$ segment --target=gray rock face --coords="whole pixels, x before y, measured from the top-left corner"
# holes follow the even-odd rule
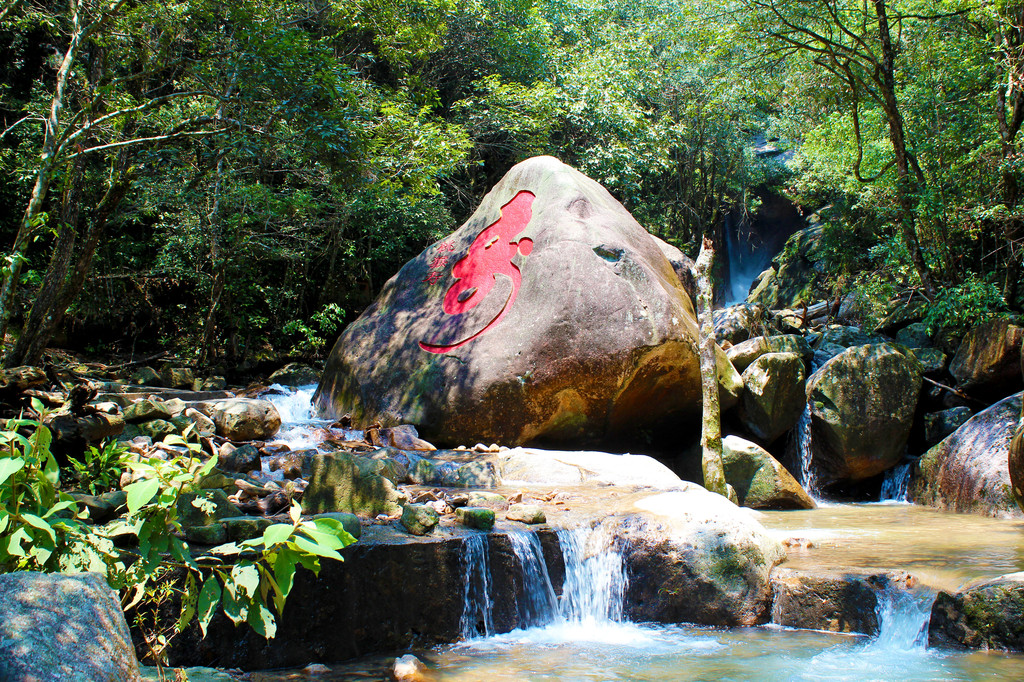
[[[901,347],[888,344],[852,347],[826,363],[807,381],[807,399],[811,414],[811,445],[813,458],[822,485],[841,480],[861,480],[881,473],[898,463],[904,454],[922,383],[921,367],[915,358]]]
[[[386,284],[377,300],[346,330],[330,354],[314,402],[322,413],[335,416],[351,412],[354,423],[413,424],[430,442],[447,445],[479,441],[515,445],[542,439],[580,443],[632,433],[680,414],[696,415],[700,408],[700,382],[693,306],[661,245],[600,185],[551,157],[537,157],[515,166],[487,195],[474,215],[456,232],[425,250]]]
[[[750,364],[763,355],[769,353],[795,353],[805,358],[810,357],[812,352],[806,340],[801,335],[779,335],[777,336],[762,336],[749,339],[730,348],[726,353],[727,357],[738,372],[743,372]]]
[[[723,440],[723,462],[727,482],[735,489],[740,505],[760,509],[811,509],[817,506],[797,480],[776,460],[760,446],[735,436],[726,436]]]
[[[1024,651],[1024,573],[1020,572],[1006,575],[971,586],[955,594],[940,592],[933,605],[929,629],[929,643],[933,645],[950,645],[976,648]]]
[[[950,364],[950,371],[963,389],[972,394],[1001,397],[1020,389],[1023,382],[1021,371],[1021,351],[1024,340],[1024,328],[1013,324],[1003,318],[982,323],[973,328],[963,340]]]
[[[719,344],[727,342],[734,345],[760,334],[765,326],[765,308],[759,304],[743,303],[714,311],[713,316],[716,340]]]
[[[772,576],[773,598],[771,623],[788,627],[873,635],[878,632],[879,626],[876,611],[878,591],[892,584],[906,586],[914,580],[906,574],[895,572],[869,574],[865,573],[838,573],[822,571],[809,571],[780,568]]]
[[[605,521],[620,524],[618,533],[627,548],[626,561],[631,580],[626,593],[626,612],[633,620],[666,622],[690,622],[715,625],[744,626],[767,622],[771,596],[769,576],[772,569],[785,558],[785,551],[779,541],[767,534],[762,526],[725,498],[692,484],[684,484],[684,489],[650,496],[635,504],[636,513],[618,521]]]
[[[924,415],[925,439],[930,446],[936,444],[955,431],[972,417],[972,410],[964,405]]]
[[[317,455],[313,460],[309,484],[304,493],[302,504],[304,513],[311,514],[326,512],[349,512],[363,516],[375,516],[382,513],[391,516],[399,515],[406,500],[405,496],[396,489],[395,484],[381,473],[382,461],[346,454]]]
[[[294,387],[314,384],[319,381],[319,372],[312,367],[299,363],[290,363],[270,375],[268,382],[272,384],[276,383],[281,385]]]
[[[976,513],[992,516],[1023,516],[1012,495],[1008,463],[1010,445],[1021,414],[1022,394],[1018,393],[1003,400],[971,418],[943,441],[929,450],[917,463],[910,485],[910,499],[917,503],[954,511]]]
[[[768,445],[793,427],[805,407],[805,370],[803,357],[795,353],[768,353],[759,357],[745,369],[742,375],[745,389],[739,404],[739,418],[743,425],[763,443]]]
[[[264,440],[272,437],[280,428],[281,418],[273,404],[268,401],[240,398],[217,402],[213,407],[211,417],[216,426],[218,434],[232,441]]]
[[[103,576],[97,573],[69,574],[45,574],[29,572],[16,572],[0,575],[0,679],[46,682],[64,682],[68,680],[87,680],[116,682],[140,680],[140,673],[127,624],[116,593],[108,587]]]

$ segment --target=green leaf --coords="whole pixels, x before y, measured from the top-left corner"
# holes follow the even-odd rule
[[[56,543],[56,536],[50,524],[41,518],[33,514],[27,514],[22,514],[22,518],[27,524],[40,530],[49,536],[51,542]]]
[[[216,575],[211,575],[204,583],[199,595],[196,608],[199,615],[199,622],[202,635],[206,636],[208,626],[216,610],[217,605],[221,602],[222,595],[222,591]]]
[[[256,594],[260,581],[258,569],[253,564],[242,564],[234,566],[231,572],[231,579],[237,586],[243,590],[247,597],[251,597]]]
[[[25,464],[25,460],[19,457],[17,458],[6,458],[0,459],[0,484],[2,484],[12,475],[23,468]]]
[[[141,507],[150,502],[160,489],[160,483],[158,479],[154,478],[150,478],[132,483],[124,489],[127,494],[127,504],[130,515],[136,513]]]
[[[266,639],[273,639],[276,635],[276,622],[273,615],[266,606],[265,604],[257,603],[255,608],[251,609],[248,614],[247,621],[254,631],[255,631]]]
[[[280,548],[274,561],[274,572],[276,581],[282,596],[282,602],[278,607],[279,613],[283,607],[283,601],[290,592],[293,585],[293,580],[298,557],[297,553],[288,547]]]
[[[279,543],[285,542],[292,534],[294,527],[286,524],[274,524],[265,529],[263,536],[263,543],[266,548],[270,548]]]
[[[343,561],[342,557],[338,552],[333,549],[326,547],[300,536],[296,536],[293,541],[300,549],[304,550],[310,554],[327,558],[331,558],[339,561]]]
[[[196,613],[196,609],[198,597],[195,592],[196,588],[196,582],[193,574],[189,572],[186,582],[186,586],[183,594],[181,614],[175,626],[176,632],[182,632]],[[205,637],[205,629],[203,633]]]

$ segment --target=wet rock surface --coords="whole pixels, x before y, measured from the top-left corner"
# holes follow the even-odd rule
[[[766,451],[756,444],[735,436],[726,436],[723,440],[723,462],[727,482],[735,489],[740,505],[758,509],[814,509],[817,505],[800,484],[785,468]]]
[[[1021,351],[1024,340],[1024,329],[1002,318],[982,323],[973,328],[964,339],[950,364],[950,371],[963,389],[970,393],[984,397],[1001,397],[1021,389],[1024,382],[1021,371]]]
[[[329,356],[315,400],[321,411],[333,415],[351,414],[354,423],[413,424],[431,441],[441,444],[482,441],[516,445],[542,439],[578,443],[631,434],[678,414],[696,415],[700,406],[700,381],[694,344],[696,329],[692,304],[663,249],[602,186],[548,156],[519,163],[496,185],[467,224],[405,265],[385,286],[379,298],[346,330]]]
[[[41,682],[63,682],[67,680],[87,680],[131,681],[140,679],[139,669],[127,624],[117,594],[107,585],[104,576],[95,572],[70,575],[17,572],[0,575],[0,680],[37,680]]]
[[[960,512],[978,513],[992,516],[1024,516],[1013,498],[1009,467],[1010,446],[1020,418],[1023,394],[1019,393],[999,402],[971,418],[943,441],[929,450],[916,465],[910,486],[910,499],[917,503]]]
[[[896,465],[904,455],[922,384],[922,370],[916,359],[901,347],[888,344],[854,346],[828,361],[807,381],[807,397],[811,419],[811,447],[822,485],[837,481],[857,481],[879,474]]]
[[[929,642],[933,645],[949,645],[976,648],[1024,651],[1024,573],[1014,573],[968,587],[956,593],[940,592],[933,605],[929,629]]]

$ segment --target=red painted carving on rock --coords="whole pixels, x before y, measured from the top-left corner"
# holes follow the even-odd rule
[[[493,288],[498,275],[504,275],[511,280],[512,288],[508,298],[498,314],[484,327],[470,336],[452,344],[437,345],[422,341],[418,344],[423,350],[434,353],[443,353],[463,345],[483,334],[500,321],[515,301],[521,282],[521,271],[511,260],[518,252],[527,257],[533,250],[533,241],[528,238],[513,240],[528,224],[532,216],[531,206],[535,198],[533,193],[521,190],[515,197],[501,208],[501,218],[482,231],[470,246],[468,252],[452,269],[452,275],[458,279],[446,293],[442,306],[445,313],[452,315],[465,313],[484,300]]]

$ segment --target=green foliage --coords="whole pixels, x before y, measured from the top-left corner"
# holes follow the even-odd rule
[[[83,526],[74,516],[77,512],[76,504],[67,494],[60,492],[60,470],[50,450],[52,436],[47,428],[26,420],[10,420],[0,432],[0,539],[0,572],[18,570],[61,571],[70,556],[79,552],[83,543]],[[36,427],[30,436],[22,435],[21,431]]]
[[[185,453],[167,460],[157,457],[116,460],[117,448],[99,449],[93,456],[123,463],[139,478],[124,488],[127,495],[127,516],[103,528],[82,523],[75,500],[60,490],[60,470],[50,450],[51,434],[45,426],[29,420],[11,420],[0,433],[0,571],[23,570],[57,571],[104,570],[111,585],[123,591],[126,610],[135,610],[156,660],[171,639],[198,617],[203,634],[219,609],[236,623],[246,622],[263,637],[272,638],[276,631],[275,615],[282,611],[298,565],[318,573],[321,559],[343,560],[338,550],[355,541],[335,520],[302,521],[299,505],[293,503],[290,524],[273,524],[261,538],[219,547],[198,556],[182,538],[178,512],[179,496],[194,489],[218,462],[215,457],[200,461],[198,445],[180,437],[168,437],[164,443],[181,447]],[[182,605],[178,619],[170,625],[159,618],[160,606],[173,599]],[[109,469],[85,468],[88,475],[109,473]],[[150,621],[143,617],[148,605]]]
[[[942,289],[928,307],[924,321],[932,335],[947,333],[957,336],[963,336],[974,326],[991,318],[1006,313],[1006,306],[998,286],[971,276],[959,285]]]
[[[125,470],[125,460],[124,455],[128,448],[124,443],[111,439],[99,446],[88,446],[80,459],[73,457],[68,458],[80,488],[90,494],[95,495],[115,489],[118,485],[121,475]]]

